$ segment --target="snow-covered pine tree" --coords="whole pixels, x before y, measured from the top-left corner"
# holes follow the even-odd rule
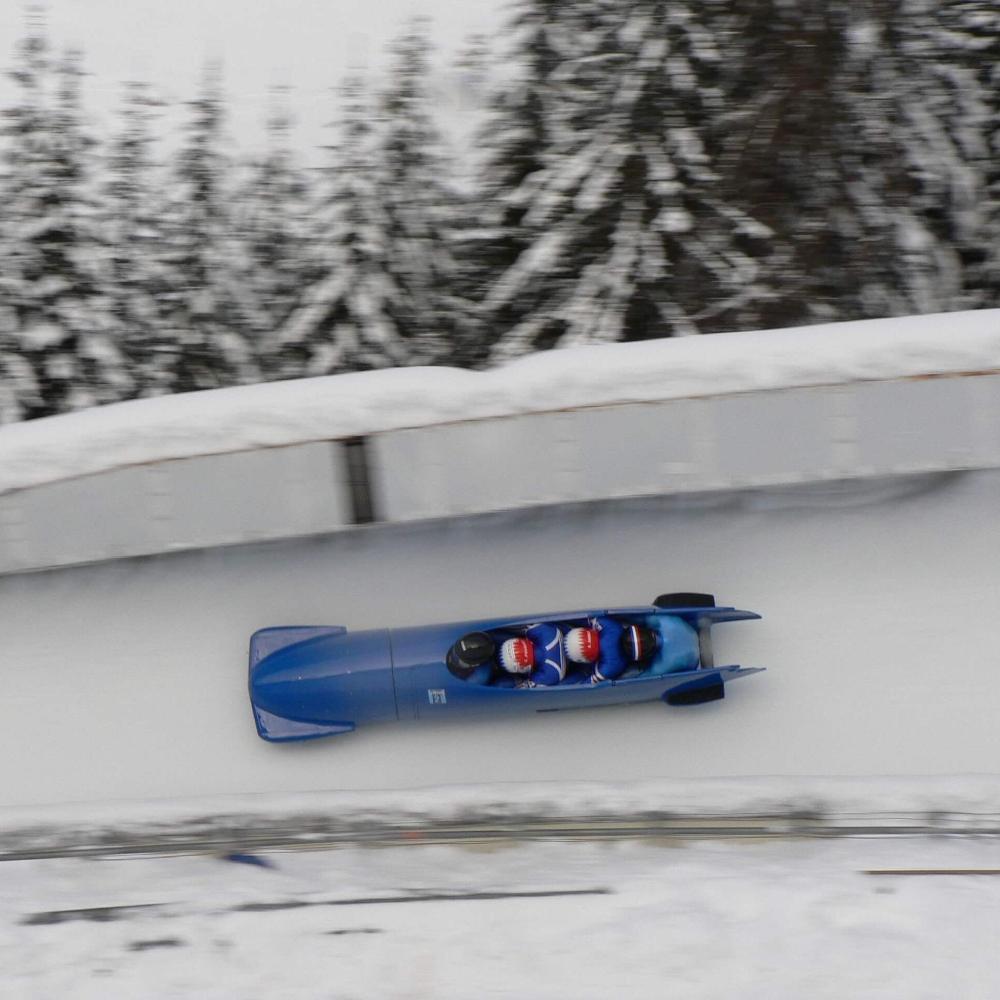
[[[931,29],[928,44],[935,95],[933,123],[942,154],[933,173],[948,209],[947,224],[962,262],[965,297],[970,304],[987,307],[1000,307],[1000,8],[994,0],[911,0]]]
[[[113,139],[106,157],[102,208],[109,258],[108,293],[111,320],[118,343],[126,356],[134,382],[133,396],[156,396],[173,390],[176,349],[161,315],[161,298],[169,286],[163,260],[162,201],[157,189],[157,166],[153,157],[152,127],[160,103],[143,82],[130,82],[125,87],[120,129]]]
[[[285,377],[451,360],[465,306],[455,292],[456,268],[453,254],[458,198],[447,186],[448,171],[440,150],[440,140],[430,114],[426,33],[417,21],[395,42],[389,84],[379,100],[375,128],[369,98],[359,78],[348,78],[343,89],[339,139],[321,185],[320,240],[322,276],[307,290],[300,305],[283,326],[279,340]]]
[[[851,59],[868,65],[862,77],[868,85],[855,99],[858,145],[842,152],[848,163],[854,163],[855,189],[867,195],[855,200],[870,246],[885,245],[880,270],[881,286],[869,278],[859,285],[864,297],[856,304],[857,314],[875,316],[949,311],[976,305],[966,279],[965,264],[983,244],[986,195],[986,96],[968,59],[967,40],[954,22],[954,4],[937,0],[878,0],[847,29]],[[857,161],[858,147],[868,152],[866,161]]]
[[[416,17],[393,44],[389,81],[379,103],[378,185],[388,222],[387,265],[401,294],[397,323],[414,363],[422,364],[451,360],[467,306],[456,293],[457,273],[454,249],[460,214],[460,199],[449,183],[449,172],[440,135],[432,115],[429,64],[430,46],[426,21]]]
[[[256,307],[251,319],[264,378],[287,375],[278,345],[279,332],[300,302],[303,287],[310,287],[320,276],[312,231],[312,202],[308,174],[298,165],[289,145],[293,122],[283,91],[277,90],[272,95],[272,109],[267,122],[268,144],[262,155],[251,164],[248,179],[239,198],[238,218],[242,241],[246,245],[250,270],[247,279],[254,291],[249,301]]]
[[[277,353],[269,368],[280,377],[316,376],[343,371],[362,370],[407,364],[413,357],[399,324],[406,303],[389,265],[389,220],[377,181],[377,159],[371,122],[372,114],[369,96],[362,80],[354,75],[343,82],[338,140],[331,149],[331,163],[323,172],[320,184],[316,243],[321,274],[302,294],[301,302],[281,328]]]
[[[250,318],[256,312],[244,277],[248,272],[245,249],[237,238],[233,222],[229,170],[232,159],[224,150],[224,110],[218,67],[208,67],[200,95],[190,103],[192,112],[180,150],[175,154],[163,217],[163,259],[166,287],[160,297],[161,321],[164,325],[164,343],[173,344],[174,358],[164,369],[168,391],[179,392],[235,385],[259,380]]]
[[[769,262],[781,293],[764,315],[767,325],[791,325],[818,320],[851,319],[954,309],[972,304],[963,270],[966,255],[977,243],[982,199],[975,161],[982,159],[982,90],[962,63],[959,33],[946,24],[966,2],[915,0],[745,0],[731,4],[732,57],[726,63],[727,108],[720,140],[729,195],[774,232],[776,252]]]
[[[844,184],[840,203],[832,206],[830,228],[842,239],[850,264],[851,285],[843,288],[841,306],[847,318],[880,317],[961,308],[961,263],[952,245],[954,214],[949,205],[959,161],[952,136],[940,117],[950,101],[933,76],[929,24],[910,0],[864,0],[853,3],[844,15],[846,50],[842,68],[849,132],[842,133],[838,152]]]
[[[18,86],[20,99],[16,105],[1,110],[0,144],[0,202],[5,208],[0,214],[0,424],[46,413],[34,369],[26,355],[28,341],[23,324],[27,316],[25,301],[27,294],[22,273],[26,256],[22,242],[28,213],[35,202],[34,173],[23,168],[33,165],[48,116],[43,87],[48,72],[46,39],[36,24],[21,43],[17,52],[18,64],[9,74]]]
[[[845,215],[850,199],[840,152],[856,142],[846,88],[856,94],[860,88],[846,77],[849,12],[841,0],[749,0],[729,6],[728,57],[724,65],[725,112],[719,127],[720,162],[729,195],[774,233],[773,271],[780,280],[780,293],[764,312],[765,326],[785,326],[825,319],[845,318],[844,301],[858,276],[851,273],[852,241],[841,233],[835,214]]]
[[[725,200],[707,139],[720,97],[717,83],[719,55],[711,18],[715,4],[592,0],[588,31],[577,30],[576,52],[553,69],[547,82],[557,90],[547,111],[549,139],[542,170],[525,180],[527,212],[521,221],[533,235],[532,243],[492,288],[488,302],[494,310],[509,309],[518,317],[493,350],[496,361],[540,348],[661,337],[738,327],[768,293],[753,255],[765,245],[769,231]]]
[[[18,421],[30,415],[32,411],[41,407],[41,399],[35,374],[21,347],[16,309],[2,298],[4,291],[0,286],[0,424]],[[6,255],[2,225],[0,225],[0,268]],[[0,198],[3,194],[3,188],[0,184]]]
[[[8,389],[7,413],[18,408],[25,417],[42,416],[120,399],[130,392],[131,380],[123,358],[111,335],[102,281],[106,256],[98,228],[90,174],[93,140],[85,131],[79,97],[79,56],[68,52],[53,68],[42,25],[34,24],[21,44],[13,77],[20,89],[20,103],[4,112],[4,257],[0,272],[3,336],[20,357],[18,381],[26,388],[13,403]],[[34,373],[34,386],[24,377],[26,364]],[[54,81],[55,97],[49,92]]]
[[[499,244],[497,223],[485,217],[489,202],[480,184],[482,168],[476,154],[482,147],[482,129],[473,134],[471,144],[463,150],[463,177],[456,187],[456,217],[453,240],[453,254],[456,265],[453,287],[462,304],[462,315],[451,350],[449,364],[465,367],[476,367],[487,359],[490,341],[490,328],[480,308],[494,265],[495,251]],[[490,43],[484,35],[474,34],[469,36],[454,58],[453,69],[463,110],[475,112],[480,119],[489,102],[492,86],[490,81],[495,65]]]
[[[507,271],[541,234],[523,223],[530,199],[529,179],[541,173],[551,141],[550,122],[555,113],[553,89],[548,78],[559,65],[585,51],[596,10],[575,0],[516,0],[506,27],[506,41],[501,76],[490,93],[487,116],[477,136],[477,227],[470,225],[464,243],[462,265],[466,286],[476,302],[484,303],[497,276]],[[481,334],[470,361],[483,362],[500,333],[515,323],[519,314],[518,303],[501,301],[492,309],[480,309]]]

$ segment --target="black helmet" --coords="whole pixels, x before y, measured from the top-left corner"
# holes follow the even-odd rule
[[[635,624],[626,626],[621,638],[621,649],[626,658],[631,662],[640,662],[650,656],[656,651],[658,643],[657,634],[654,630]]]
[[[489,634],[482,632],[474,632],[461,637],[450,649],[447,658],[447,664],[449,669],[453,674],[461,679],[465,679],[478,667],[488,662],[495,655],[495,643]]]

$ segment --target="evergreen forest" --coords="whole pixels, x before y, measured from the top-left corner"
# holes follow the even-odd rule
[[[320,166],[306,167],[292,140],[295,94],[274,102],[265,150],[249,156],[228,139],[225,82],[218,67],[206,66],[200,89],[180,111],[183,131],[164,143],[162,102],[142,80],[123,83],[113,129],[98,135],[82,97],[86,54],[58,49],[42,20],[30,17],[4,62],[17,98],[0,109],[0,423],[41,417],[114,401],[259,382],[406,365],[490,366],[532,352],[562,347],[1000,306],[1000,9],[995,0],[513,0],[503,33],[480,47],[476,68],[488,82],[477,135],[464,163],[450,162],[435,109],[433,28],[419,19],[402,27],[389,52],[389,71],[375,83],[358,74],[330,84],[330,139]]]

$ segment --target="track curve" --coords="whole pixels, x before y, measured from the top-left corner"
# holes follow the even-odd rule
[[[184,797],[229,793],[411,788],[438,784],[579,779],[602,781],[747,775],[896,775],[994,773],[1000,770],[1000,688],[993,682],[1000,629],[1000,472],[973,473],[736,494],[625,501],[400,527],[384,527],[320,539],[182,554],[0,578],[4,723],[0,730],[0,806]],[[246,698],[246,641],[253,629],[270,624],[328,623],[360,628],[604,604],[629,605],[671,590],[713,591],[721,601],[762,612],[764,621],[723,626],[716,631],[717,661],[766,666],[769,672],[733,685],[725,702],[685,711],[650,705],[464,724],[382,726],[327,741],[285,746],[266,745],[256,737]]]

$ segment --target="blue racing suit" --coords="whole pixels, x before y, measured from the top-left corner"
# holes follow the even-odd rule
[[[624,625],[612,617],[604,615],[595,617],[590,622],[591,627],[597,630],[599,635],[599,649],[598,658],[593,666],[592,683],[616,679],[631,665],[621,648],[621,638],[624,632]]]
[[[527,628],[526,637],[533,643],[535,654],[534,666],[528,678],[528,683],[532,685],[551,686],[559,684],[566,676],[566,663],[562,631],[557,627],[549,623],[538,623]]]

